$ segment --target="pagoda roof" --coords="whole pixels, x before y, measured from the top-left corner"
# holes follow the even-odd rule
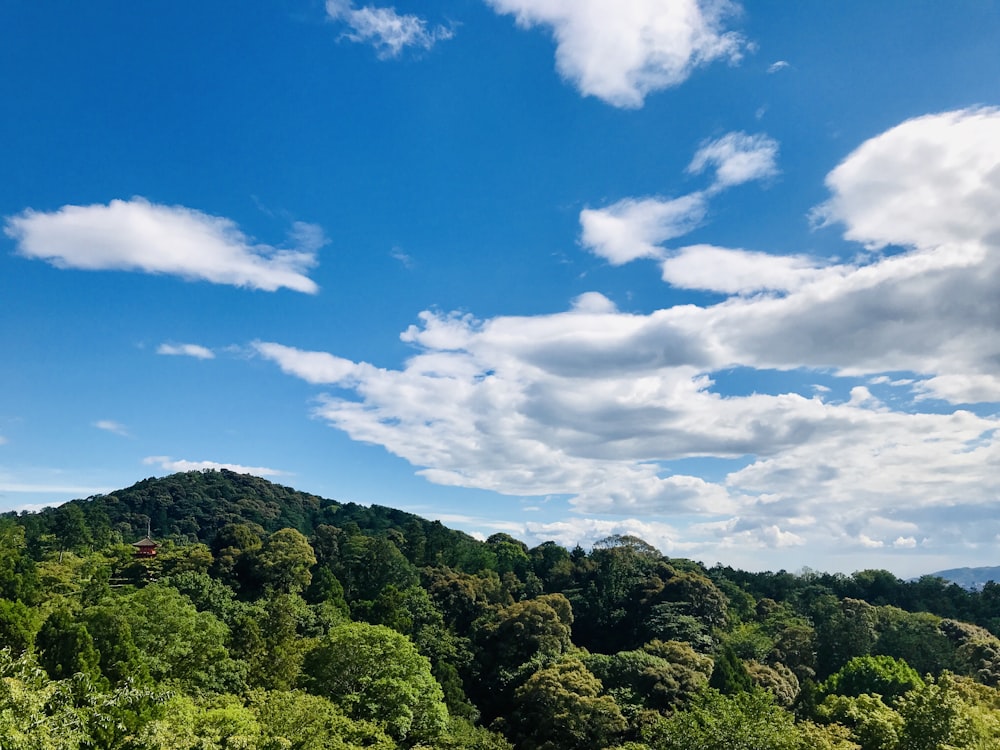
[[[131,546],[142,547],[157,547],[159,543],[157,543],[148,536],[132,544]]]

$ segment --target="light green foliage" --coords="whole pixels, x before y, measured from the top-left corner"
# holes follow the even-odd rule
[[[706,690],[687,708],[644,730],[644,740],[656,750],[801,750],[800,737],[791,715],[776,705],[770,695],[763,691],[745,692],[729,697],[712,690]]]
[[[151,675],[156,681],[175,680],[189,687],[223,691],[237,689],[242,685],[245,668],[231,659],[226,649],[228,628],[209,612],[198,612],[192,603],[175,589],[163,584],[153,584],[122,598],[120,606],[130,626],[134,643],[141,653]]]
[[[489,729],[473,724],[470,720],[459,717],[453,717],[449,724],[447,735],[440,737],[432,747],[436,750],[514,750],[514,746],[502,735]],[[431,746],[420,746],[429,750]]]
[[[825,722],[836,722],[849,728],[853,739],[864,750],[896,750],[903,725],[903,719],[897,712],[885,704],[879,695],[866,693],[855,697],[832,695],[826,698],[817,710],[818,718]]]
[[[846,727],[837,724],[821,725],[806,721],[796,724],[800,737],[799,742],[799,750],[860,750],[860,746],[852,740],[850,730]]]
[[[297,750],[354,750],[358,748],[368,748],[372,750],[393,750],[395,743],[373,722],[348,718],[334,703],[322,697],[298,691],[287,692],[281,691],[270,692],[254,691],[247,696],[248,706],[255,710],[265,736],[264,748],[293,748]]]
[[[828,678],[819,688],[821,696],[833,694],[854,697],[864,694],[878,694],[889,704],[904,693],[923,685],[923,680],[906,662],[887,656],[862,656],[853,658],[840,670]]]
[[[214,563],[214,558],[210,549],[206,544],[200,543],[177,545],[169,541],[161,545],[158,551],[157,559],[164,575],[173,576],[187,572],[204,574],[208,572]]]
[[[311,581],[311,569],[316,563],[316,558],[312,548],[305,536],[294,528],[286,528],[275,532],[267,538],[257,556],[258,573],[265,586],[280,593],[295,593],[304,590]]]
[[[512,735],[516,738],[518,747],[524,750],[554,750],[559,747],[568,750],[586,750],[608,746],[627,726],[615,699],[602,694],[602,683],[584,665],[579,659],[566,658],[536,672],[516,690],[513,710],[509,720]]]
[[[306,657],[304,668],[306,686],[312,693],[326,697],[338,704],[350,718],[382,722],[390,735],[400,740],[431,740],[444,732],[448,720],[441,689],[432,677],[428,660],[419,654],[409,639],[387,627],[362,623],[346,623],[332,629]]]
[[[962,698],[949,675],[945,674],[937,681],[920,686],[904,696],[898,703],[898,712],[904,721],[898,750],[941,750],[945,748],[973,748],[986,747],[985,742],[987,738],[982,735],[983,727],[977,726],[972,709]]]
[[[504,533],[498,533],[490,536],[486,541],[487,548],[495,555],[496,563],[494,568],[501,576],[507,573],[514,573],[520,577],[523,577],[529,566],[528,550],[525,544]]]

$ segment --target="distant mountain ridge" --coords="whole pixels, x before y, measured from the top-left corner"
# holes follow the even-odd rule
[[[987,582],[1000,582],[1000,566],[985,566],[981,567],[964,567],[944,570],[931,573],[930,576],[941,578],[958,585],[969,590],[980,591]]]

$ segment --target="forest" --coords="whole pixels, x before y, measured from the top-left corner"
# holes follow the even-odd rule
[[[129,488],[30,513],[0,515],[0,747],[4,750],[285,750],[431,748],[493,750],[935,750],[1000,747],[1000,586],[991,582],[974,592],[930,575],[908,583],[881,569],[846,575],[804,571],[750,572],[665,556],[638,537],[612,536],[584,551],[547,542],[532,548],[504,533],[482,540],[392,508],[344,504],[229,471],[203,471],[146,479]],[[133,544],[149,533],[158,545],[154,556],[142,556]]]

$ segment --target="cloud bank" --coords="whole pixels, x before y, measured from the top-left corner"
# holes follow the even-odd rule
[[[17,242],[17,251],[25,257],[43,260],[56,267],[89,270],[120,270],[173,275],[187,279],[271,291],[283,288],[313,294],[319,288],[306,274],[316,263],[316,252],[327,242],[317,226],[297,222],[292,228],[293,248],[279,248],[254,243],[230,219],[212,216],[187,207],[159,205],[138,197],[128,201],[114,200],[107,205],[66,206],[51,212],[28,210],[6,219],[5,233]]]
[[[738,12],[738,6],[724,0],[553,0],[485,0],[497,13],[513,15],[521,27],[543,26],[549,28],[556,42],[556,65],[559,73],[583,94],[596,97],[614,106],[633,108],[641,107],[647,94],[682,84],[696,68],[718,60],[739,61],[744,42],[741,36],[725,29],[724,23]]]
[[[583,235],[613,263],[660,256],[664,280],[681,287],[710,289],[727,297],[715,305],[670,307],[643,314],[621,312],[598,291],[582,296],[564,313],[477,319],[469,315],[425,312],[401,337],[417,350],[401,369],[388,369],[276,343],[257,342],[256,351],[291,375],[336,389],[320,397],[315,414],[358,441],[378,445],[412,463],[428,481],[519,496],[566,495],[580,513],[622,516],[615,530],[671,522],[646,529],[668,549],[703,555],[724,548],[789,548],[817,544],[839,548],[930,549],[954,543],[991,544],[1000,527],[990,512],[1000,486],[1000,416],[992,409],[964,410],[947,405],[1000,403],[996,365],[1000,358],[1000,161],[1000,110],[971,109],[910,120],[864,143],[828,175],[831,197],[815,215],[867,250],[851,261],[824,265],[809,258],[697,245],[669,254],[656,243],[682,229],[684,210],[666,211],[633,199],[605,212],[613,221],[596,229],[582,212]],[[714,381],[740,369],[798,372],[802,387],[723,396]],[[841,377],[847,396],[811,386],[810,371]],[[574,517],[563,529],[538,528],[546,534],[586,534],[590,520]],[[972,529],[953,519],[984,518]],[[937,408],[921,410],[933,398]]]

